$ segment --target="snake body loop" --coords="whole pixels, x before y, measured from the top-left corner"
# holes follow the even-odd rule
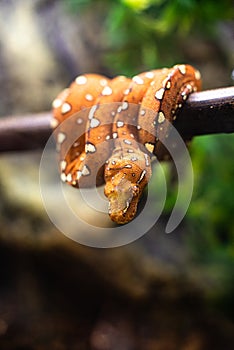
[[[119,224],[125,224],[135,217],[138,203],[144,189],[151,177],[151,158],[154,154],[160,161],[168,157],[168,153],[163,144],[163,140],[168,137],[171,123],[175,120],[178,112],[183,106],[190,93],[201,89],[200,73],[196,69],[189,65],[180,64],[173,67],[145,72],[131,78],[120,76],[110,80],[104,76],[95,74],[86,74],[77,77],[70,87],[61,92],[53,102],[53,117],[52,124],[56,131],[57,148],[60,155],[61,180],[76,188],[98,186],[105,183],[105,194],[109,201],[109,214],[112,220]],[[79,111],[84,111],[78,114],[72,125],[63,129],[62,122]],[[79,127],[79,136],[68,148],[69,135]],[[134,113],[131,107],[133,103],[135,106]]]

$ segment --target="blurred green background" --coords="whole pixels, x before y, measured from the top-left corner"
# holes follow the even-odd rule
[[[2,154],[0,160],[0,282],[0,349],[122,349],[195,349],[230,349],[234,348],[234,168],[234,135],[210,135],[196,138],[191,143],[190,150],[195,176],[193,197],[186,217],[175,233],[166,236],[164,232],[165,224],[175,201],[176,193],[175,175],[169,165],[164,165],[168,178],[168,196],[163,216],[157,227],[152,228],[148,234],[129,246],[106,251],[83,247],[62,237],[48,220],[41,201],[38,186],[38,169],[41,153]],[[133,75],[142,71],[182,63],[192,64],[201,71],[204,89],[221,87],[233,85],[234,53],[234,1],[188,0],[38,0],[7,1],[0,0],[0,71],[1,93],[0,116],[50,110],[53,98],[78,75],[87,72],[97,72],[111,77],[120,74]]]
[[[208,39],[216,40],[216,24],[223,19],[224,20],[233,19],[233,4],[231,0],[226,0],[222,2],[189,0],[172,0],[174,1],[156,0],[135,1],[127,0],[95,0],[69,0],[65,2],[71,12],[84,10],[88,8],[100,7],[103,12],[103,38],[107,43],[107,51],[103,56],[104,61],[111,70],[114,73],[123,72],[128,75],[132,75],[140,71],[166,66],[171,66],[176,62],[182,62],[185,58],[185,54],[183,48],[188,42],[190,35],[194,38],[204,36]]]
[[[122,0],[114,1],[70,0],[66,2],[68,11],[74,12],[90,10],[95,6],[100,7],[103,12],[103,41],[107,42],[102,58],[111,75],[120,74],[133,75],[145,70],[170,66],[178,62],[189,62],[205,70],[205,65],[209,66],[209,62],[214,60],[213,56],[201,57],[207,53],[198,52],[200,48],[195,46],[199,41],[206,42],[207,46],[214,46],[217,50],[215,59],[220,62],[221,67],[226,69],[226,81],[223,86],[232,84],[231,75],[234,64],[234,26],[232,21],[234,17],[234,9],[233,2],[228,0],[215,2],[211,0],[202,1],[192,0],[176,0],[172,1],[158,0]],[[186,219],[187,240],[193,253],[194,259],[215,275],[223,289],[224,297],[223,304],[231,303],[234,286],[234,166],[233,158],[234,146],[234,135],[216,135],[200,137],[193,141],[190,149],[195,173],[195,185],[193,197]],[[221,29],[225,22],[229,24],[232,38],[232,42],[228,42],[226,50],[222,46]],[[164,213],[169,213],[175,201],[176,191],[171,186]],[[204,70],[204,88],[221,86],[222,83],[217,81],[216,86],[212,86]],[[226,306],[228,311],[234,318],[234,307]],[[216,70],[220,70],[219,63]],[[203,47],[204,51],[209,50]]]

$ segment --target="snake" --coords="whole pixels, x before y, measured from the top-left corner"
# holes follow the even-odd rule
[[[59,156],[60,177],[62,181],[76,188],[88,188],[105,184],[104,192],[109,202],[109,215],[112,221],[118,224],[125,224],[133,220],[136,215],[139,201],[145,188],[149,182],[152,174],[152,159],[164,160],[168,158],[169,154],[162,141],[169,136],[170,126],[175,120],[179,111],[191,93],[201,90],[201,75],[197,69],[187,64],[178,64],[170,68],[157,69],[137,74],[131,78],[121,75],[111,79],[103,75],[90,73],[79,75],[68,87],[58,94],[52,103],[53,113],[51,125],[55,133],[57,149]],[[66,120],[71,120],[70,124],[62,123]],[[74,139],[71,143],[71,134]],[[77,132],[78,136],[73,135]]]

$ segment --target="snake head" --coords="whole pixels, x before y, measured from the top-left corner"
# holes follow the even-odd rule
[[[136,214],[139,194],[139,188],[135,185],[130,182],[127,178],[123,177],[119,173],[112,177],[111,181],[107,182],[105,189],[105,194],[109,201],[109,214],[112,220],[120,224],[124,224],[128,222],[133,219]]]
[[[105,188],[105,194],[109,202],[109,215],[111,220],[119,224],[125,224],[132,220],[136,215],[138,203],[144,188],[148,183],[151,173],[151,169],[144,169],[143,166],[136,161],[131,161],[128,159],[119,159],[115,157],[111,157],[105,169],[105,179],[106,183]]]

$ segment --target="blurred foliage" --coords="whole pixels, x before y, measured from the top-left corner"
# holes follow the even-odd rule
[[[187,214],[189,236],[193,246],[196,246],[196,253],[200,261],[207,262],[220,257],[222,260],[224,256],[234,262],[234,200],[233,196],[234,176],[234,162],[232,161],[234,152],[234,135],[221,135],[210,135],[199,137],[193,139],[189,148],[194,172],[194,183],[193,196]],[[169,162],[163,165],[168,184],[167,200],[165,206],[165,213],[170,213],[174,206],[177,194],[177,180],[175,182],[176,172]]]
[[[188,217],[190,221],[190,228],[193,232],[192,241],[197,248],[197,253],[204,262],[208,262],[220,260],[220,261],[234,264],[234,201],[233,197],[234,175],[234,165],[233,161],[234,147],[234,135],[218,135],[214,136],[205,136],[194,139],[191,149],[191,155],[193,163],[195,178],[193,199],[189,208]],[[232,277],[234,280],[234,275],[232,272]]]
[[[214,31],[214,24],[221,19],[229,19],[234,17],[234,9],[232,0],[215,1],[211,0],[141,0],[66,0],[66,6],[74,13],[89,9],[94,10],[99,7],[103,13],[103,41],[107,46],[103,59],[111,69],[113,73],[119,73],[131,75],[143,70],[165,66],[169,66],[176,62],[183,61],[183,57],[180,51],[180,41],[191,33],[199,33],[203,35],[213,35]]]
[[[189,216],[193,222],[192,227],[196,233],[202,227],[204,243],[206,240],[212,251],[217,247],[222,247],[234,260],[234,202],[233,195],[234,165],[233,161],[234,147],[234,135],[217,135],[215,136],[205,136],[194,139],[191,149],[191,154],[193,162],[195,178],[195,184],[193,200],[189,212]],[[213,232],[212,236],[206,236],[208,232]],[[206,257],[208,252],[206,246]]]
[[[211,135],[194,138],[190,146],[190,150],[194,173],[194,187],[193,196],[186,217],[186,223],[185,227],[187,244],[190,249],[194,262],[198,268],[202,268],[203,272],[214,285],[210,290],[209,294],[210,302],[219,307],[234,320],[234,302],[233,298],[234,288],[234,200],[233,196],[234,180],[234,164],[233,160],[234,148],[234,135],[224,135]],[[169,215],[174,206],[177,194],[177,186],[174,180],[175,173],[171,169],[170,164],[164,164],[165,172],[169,186],[168,187],[167,199],[165,207],[165,213]],[[160,178],[159,183],[155,181],[160,186]]]
[[[194,139],[191,149],[191,155],[193,163],[195,177],[193,198],[188,212],[189,240],[190,245],[194,254],[195,260],[207,267],[209,275],[213,277],[216,281],[219,287],[212,291],[214,302],[234,319],[234,302],[233,298],[234,286],[234,202],[233,194],[234,182],[234,164],[233,160],[234,148],[234,135],[217,135],[215,136],[205,136]]]

